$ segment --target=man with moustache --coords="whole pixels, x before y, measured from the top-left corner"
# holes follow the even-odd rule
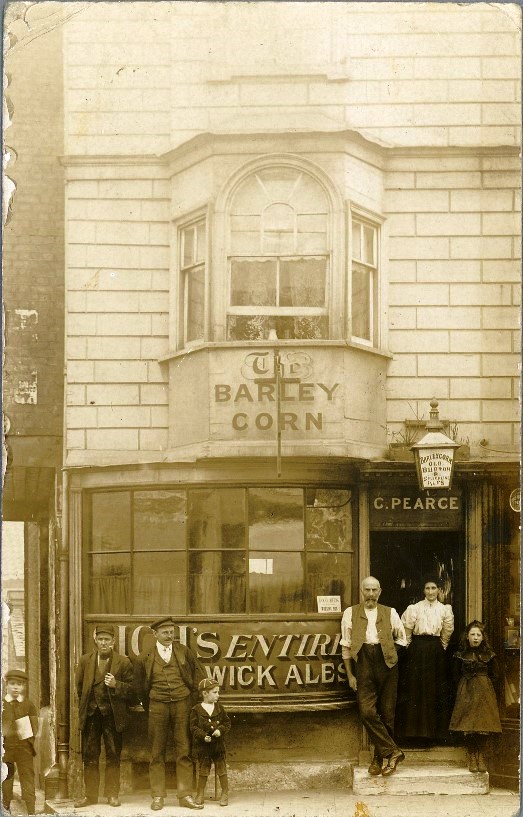
[[[355,691],[360,715],[374,749],[374,755],[368,771],[372,775],[390,776],[395,770],[398,764],[405,756],[394,740],[394,724],[398,679],[398,649],[407,645],[404,627],[396,610],[378,603],[382,587],[377,579],[369,575],[362,581],[361,588],[363,603],[347,608],[343,614],[341,626],[342,655],[350,688]],[[387,765],[383,765],[383,758],[387,758]]]
[[[102,735],[105,749],[105,775],[104,792],[110,806],[120,806],[119,794],[120,782],[120,758],[122,747],[122,733],[127,722],[129,700],[132,692],[133,678],[132,664],[127,657],[114,652],[115,637],[113,625],[104,624],[96,627],[94,637],[97,650],[81,656],[76,673],[76,685],[79,703],[79,725],[82,731],[82,752],[85,794],[83,798],[74,803],[75,809],[98,803],[100,777],[99,764]]]
[[[169,730],[172,727],[176,767],[177,794],[180,807],[203,809],[203,804],[196,803],[192,796],[193,780],[193,765],[190,755],[190,714],[193,703],[193,694],[197,694],[199,682],[205,677],[204,671],[193,652],[187,647],[175,640],[176,622],[170,617],[165,617],[154,622],[151,626],[156,638],[155,644],[138,659],[135,665],[136,691],[148,713],[148,731],[151,755],[149,767],[152,800],[151,810],[159,810],[163,808],[166,795],[165,778],[165,762]]]

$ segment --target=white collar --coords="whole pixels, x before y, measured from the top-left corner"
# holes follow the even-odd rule
[[[15,701],[22,702],[24,701],[24,697],[25,696],[21,695],[14,697],[9,693],[6,693],[5,697],[5,701],[7,702],[11,702]]]
[[[171,644],[166,646],[161,644],[157,640],[156,646],[159,654],[162,656],[166,655],[167,656],[171,656],[172,652],[172,642]]]

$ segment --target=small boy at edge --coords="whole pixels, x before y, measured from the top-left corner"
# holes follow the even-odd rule
[[[4,744],[3,760],[7,767],[7,777],[2,783],[2,802],[4,811],[9,812],[12,797],[14,776],[16,765],[21,787],[21,793],[29,815],[35,815],[35,805],[34,742],[38,729],[38,714],[35,706],[27,697],[27,673],[17,669],[11,669],[5,675],[5,692],[2,709],[2,729]]]

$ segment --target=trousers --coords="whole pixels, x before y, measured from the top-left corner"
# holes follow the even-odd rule
[[[398,666],[388,667],[384,660],[381,645],[363,644],[359,651],[356,664],[357,694],[357,700],[360,716],[369,737],[370,742],[374,745],[376,753],[381,758],[388,757],[398,749],[394,739],[394,722],[398,681]]]
[[[20,782],[22,798],[25,802],[28,814],[35,814],[35,788],[34,757],[31,748],[26,742],[27,746],[22,743],[17,749],[9,749],[9,761],[5,761],[7,768],[7,775],[5,779],[2,783],[2,802],[4,809],[9,810],[9,806],[12,799],[15,768],[17,769]]]
[[[98,708],[92,714],[87,716],[82,732],[82,757],[84,769],[84,775],[85,795],[94,801],[98,799],[100,782],[99,761],[101,749],[101,741],[103,736],[105,751],[105,772],[104,797],[118,796],[120,785],[120,759],[122,747],[122,734],[117,732],[112,711],[107,714],[102,714]]]
[[[153,797],[166,797],[165,776],[165,759],[170,728],[172,727],[176,769],[177,795],[179,799],[191,794],[193,786],[193,765],[190,755],[190,741],[189,718],[192,704],[191,697],[188,696],[182,700],[171,702],[150,701],[149,707],[148,730],[151,756],[149,768],[151,791]]]

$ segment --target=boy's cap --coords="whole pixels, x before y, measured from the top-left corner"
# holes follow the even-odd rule
[[[102,624],[96,626],[95,631],[95,637],[103,633],[109,635],[114,638],[115,635],[114,628],[111,624]]]
[[[170,617],[165,617],[157,620],[150,625],[151,629],[156,630],[160,627],[164,625],[171,625],[176,626],[176,623],[173,618],[169,616]]]
[[[216,681],[212,679],[206,678],[199,682],[198,688],[202,691],[207,691],[215,688],[220,687],[220,684]]]
[[[18,669],[12,669],[7,671],[5,676],[6,680],[20,680],[26,682],[28,681],[28,677],[26,672]]]

